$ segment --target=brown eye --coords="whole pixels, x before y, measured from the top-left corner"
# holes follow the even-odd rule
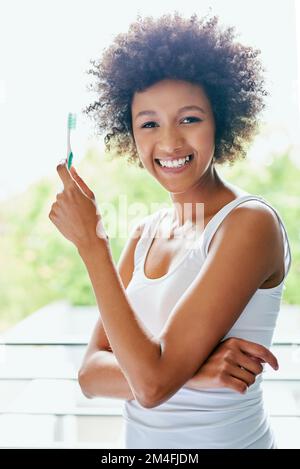
[[[196,117],[188,116],[190,117],[186,117],[182,120],[190,119],[188,120],[193,120],[193,122],[198,122],[202,121],[202,120]]]
[[[153,128],[151,127],[145,127],[151,124],[155,124],[155,122],[151,121],[149,122],[147,122],[140,127],[143,128]]]

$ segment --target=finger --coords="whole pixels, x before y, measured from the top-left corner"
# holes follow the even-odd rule
[[[256,375],[260,374],[263,370],[263,366],[261,364],[261,360],[254,357],[249,356],[242,352],[238,352],[237,356],[236,357],[236,365],[237,365]]]
[[[57,206],[57,202],[54,202],[51,207],[51,209],[48,215],[48,216],[51,221],[55,219],[56,217],[56,211],[55,213]]]
[[[63,195],[63,191],[62,191],[58,193],[57,193],[56,197],[56,201],[57,201],[61,199]]]
[[[256,357],[252,356],[249,354],[245,352],[242,352],[243,354],[247,356],[253,361],[260,364],[263,363],[265,363],[263,359]]]
[[[231,376],[232,376],[242,381],[247,384],[248,387],[254,383],[256,378],[256,375],[241,367],[237,366],[234,366],[231,372]]]
[[[78,174],[73,166],[70,169],[71,174],[74,179],[87,196],[92,199],[95,199],[95,196],[93,192],[82,179]]]
[[[65,189],[69,188],[74,186],[74,181],[69,170],[68,169],[66,163],[67,160],[63,160],[65,161],[59,163],[56,168],[59,175],[63,183]]]
[[[239,346],[240,350],[253,356],[269,364],[273,367],[272,368],[276,370],[279,368],[277,358],[265,347],[259,344],[241,339],[239,342]]]
[[[248,389],[248,385],[244,381],[237,378],[233,376],[228,376],[228,377],[225,382],[225,386],[226,388],[230,388],[242,394],[244,394],[246,393]]]

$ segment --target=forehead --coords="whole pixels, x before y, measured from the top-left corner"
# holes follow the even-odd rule
[[[135,114],[145,109],[162,109],[174,107],[174,110],[189,104],[198,104],[205,107],[209,107],[210,104],[204,90],[200,85],[191,83],[186,81],[166,79],[156,83],[145,90],[140,92],[135,92],[132,103],[132,112]]]

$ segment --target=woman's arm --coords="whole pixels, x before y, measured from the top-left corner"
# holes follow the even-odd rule
[[[188,388],[199,390],[207,388],[216,388],[223,387],[230,388],[237,392],[245,392],[250,385],[254,383],[257,375],[261,373],[263,369],[259,359],[255,359],[253,355],[258,354],[256,347],[262,347],[257,344],[236,338],[230,338],[219,344],[197,373],[183,385]],[[89,398],[98,397],[110,397],[131,400],[135,399],[127,380],[116,358],[111,349],[101,318],[99,317],[93,330],[78,376],[78,381],[85,396]],[[137,242],[140,238],[144,225],[139,225],[133,232],[124,247],[117,266],[124,287],[126,289],[132,277],[134,267],[134,254]],[[252,354],[252,359],[248,356]]]
[[[263,371],[262,360],[256,357],[264,349],[264,353],[268,353],[267,349],[258,344],[233,337],[219,344],[200,369],[194,376],[185,383],[183,387],[195,390],[211,389],[216,388],[227,388],[239,393],[245,393],[250,386],[255,382],[257,376]],[[87,369],[79,373],[79,381],[82,391],[87,398],[102,397],[109,397],[130,400],[134,400],[135,398],[115,356],[111,351],[105,350],[100,350],[93,353],[89,361]],[[269,362],[277,361],[272,353]]]
[[[282,244],[282,234],[276,216],[258,203],[255,207],[239,207],[233,210],[221,225],[212,241],[213,245],[197,277],[174,307],[161,333],[158,337],[150,333],[134,311],[113,261],[108,241],[94,195],[80,178],[73,179],[65,163],[57,165],[57,170],[64,184],[64,191],[58,194],[49,214],[51,220],[63,235],[76,246],[85,263],[92,282],[102,320],[112,348],[134,395],[144,407],[152,407],[166,400],[187,382],[205,362],[220,341],[230,329],[254,293],[277,269],[274,252],[278,252],[278,240]],[[241,225],[244,229],[241,238]],[[264,352],[259,358],[265,358]]]
[[[91,398],[99,396],[104,397],[111,397],[132,400],[134,396],[126,378],[112,350],[100,316],[96,323],[86,351],[80,368],[78,374],[78,381],[82,391],[86,397]],[[144,225],[141,221],[132,231],[123,249],[117,265],[117,269],[124,287],[126,289],[132,277],[134,269],[134,255],[135,249],[143,231]]]
[[[115,356],[112,352],[105,350],[99,350],[93,354],[90,358],[87,369],[82,369],[79,371],[78,378],[81,389],[83,393],[87,398],[104,397],[118,398],[120,399],[133,400],[134,396],[128,383],[117,361]]]
[[[274,258],[273,254],[278,242],[278,225],[270,211],[260,207],[238,207],[225,220],[215,236],[213,244],[205,263],[198,276],[173,309],[163,330],[159,337],[154,337],[141,323],[132,308],[113,265],[109,249],[92,247],[79,249],[80,254],[87,267],[93,286],[106,331],[115,354],[137,400],[145,407],[153,407],[168,399],[194,375],[235,322],[256,290],[274,271]],[[273,360],[264,352],[258,357],[265,360]],[[243,225],[243,238],[240,232]],[[177,347],[180,340],[181,347]]]

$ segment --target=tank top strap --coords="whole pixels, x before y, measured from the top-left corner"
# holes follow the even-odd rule
[[[158,227],[159,222],[164,213],[166,209],[163,208],[145,217],[139,222],[135,225],[133,231],[138,225],[143,224],[143,230],[139,240],[137,243],[134,254],[134,262],[135,270],[139,266],[143,259],[145,252],[149,249],[150,245]]]
[[[283,222],[279,214],[275,208],[266,201],[263,197],[254,195],[248,194],[239,197],[227,204],[219,211],[216,214],[208,223],[205,228],[203,233],[202,248],[202,253],[205,259],[206,258],[211,240],[222,222],[229,213],[235,208],[245,202],[255,200],[260,202],[266,205],[273,210],[277,217],[280,224],[283,237],[284,245],[285,278],[289,271],[291,264],[291,251],[287,233]]]

